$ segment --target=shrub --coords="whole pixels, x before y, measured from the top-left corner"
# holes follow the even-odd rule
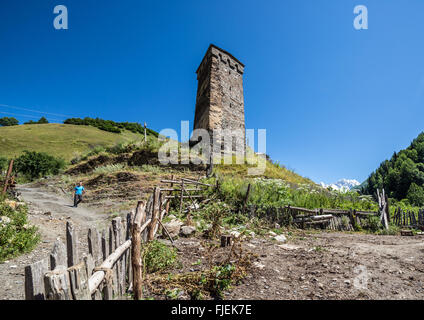
[[[27,209],[24,205],[14,209],[7,205],[4,200],[0,199],[0,216],[11,220],[8,223],[0,222],[0,262],[26,252],[28,252],[34,248],[40,239],[36,227],[27,225]]]
[[[381,225],[380,218],[377,216],[368,216],[364,223],[363,228],[373,233],[379,231],[380,227],[381,229]]]
[[[45,117],[41,117],[38,121],[35,121],[31,120],[27,122],[23,123],[26,124],[48,124],[49,122]]]
[[[142,251],[142,255],[144,262],[143,264],[146,272],[148,273],[152,273],[165,270],[174,266],[177,262],[177,251],[175,248],[169,247],[167,245],[155,240],[148,243],[143,246]]]
[[[4,118],[0,118],[0,126],[15,126],[19,124],[19,122],[16,118],[10,117],[2,117]]]
[[[21,173],[30,180],[34,180],[46,175],[52,174],[55,175],[59,173],[61,169],[65,168],[65,161],[62,159],[56,158],[46,153],[32,152],[26,150],[21,156],[16,159],[15,164],[15,168],[16,172]]]

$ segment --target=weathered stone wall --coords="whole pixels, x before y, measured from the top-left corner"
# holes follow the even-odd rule
[[[245,121],[244,108],[243,81],[244,65],[227,52],[211,44],[197,72],[198,78],[198,86],[195,117],[194,124],[194,129],[202,128],[207,130],[211,133],[216,129],[227,130],[227,139],[230,131],[233,136],[230,151],[244,151],[245,139]],[[218,138],[222,140],[223,136]]]

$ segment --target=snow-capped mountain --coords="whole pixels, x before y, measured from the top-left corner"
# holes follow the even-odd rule
[[[335,190],[342,191],[348,191],[352,189],[352,188],[361,185],[359,184],[361,183],[354,179],[340,179],[336,183],[330,184],[328,184],[328,185],[322,182],[319,184],[323,187],[326,188],[330,187]]]

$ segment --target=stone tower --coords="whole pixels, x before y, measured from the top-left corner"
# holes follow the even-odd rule
[[[228,52],[211,44],[208,49],[197,71],[198,86],[194,124],[194,129],[207,129],[211,135],[215,129],[228,129],[232,136],[230,147],[226,146],[227,151],[244,151],[245,141],[245,124],[243,82],[244,65]],[[223,141],[224,137],[220,137],[220,141]]]

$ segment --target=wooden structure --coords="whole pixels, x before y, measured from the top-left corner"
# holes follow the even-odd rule
[[[15,185],[15,178],[12,174],[13,169],[14,161],[12,158],[9,163],[9,166],[6,175],[3,185],[2,192],[3,196],[7,192],[8,188],[10,188],[14,189]]]
[[[286,206],[278,208],[268,208],[265,210],[252,206],[248,206],[246,210],[249,217],[259,217],[266,220],[271,223],[277,223],[286,226],[294,226],[298,228],[314,228],[335,230],[344,231],[351,231],[355,229],[355,226],[363,226],[363,219],[365,219],[369,216],[378,216],[378,212],[368,211],[360,211],[353,209],[348,210],[319,208],[315,209],[309,209],[300,207]]]
[[[200,191],[199,187],[210,185],[189,179],[174,180],[172,176],[171,180],[164,180],[163,183],[171,184],[170,188],[154,188],[153,193],[146,202],[140,201],[135,209],[130,212],[123,221],[120,217],[114,218],[109,226],[100,233],[94,228],[89,229],[87,235],[88,253],[82,255],[77,229],[69,220],[66,225],[66,243],[56,241],[49,257],[25,267],[25,296],[27,300],[102,300],[123,299],[128,292],[132,292],[137,300],[142,298],[142,286],[143,278],[141,255],[142,242],[153,241],[161,226],[167,232],[162,222],[169,210],[170,199],[180,199],[180,210],[184,210],[184,200],[191,200],[187,211],[197,208],[195,199],[201,198],[200,195],[193,194],[193,191]]]
[[[129,292],[134,291],[136,299],[140,299],[142,295],[142,278],[141,247],[142,241],[152,241],[158,229],[156,223],[163,217],[159,214],[161,209],[166,207],[168,200],[162,200],[160,189],[156,188],[147,203],[139,202],[136,209],[127,215],[124,221],[119,217],[113,219],[109,227],[100,233],[94,228],[89,228],[87,237],[88,254],[82,255],[77,231],[74,225],[68,221],[66,225],[66,245],[60,241],[56,241],[49,257],[30,265],[25,268],[25,299],[30,300],[103,300],[121,299]]]
[[[405,211],[398,207],[395,211],[393,219],[393,223],[398,226],[408,228],[418,229],[424,231],[424,209],[421,209],[416,212],[409,210]]]

